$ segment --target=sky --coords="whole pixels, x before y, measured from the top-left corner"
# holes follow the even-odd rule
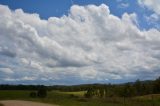
[[[0,84],[34,84],[57,85],[65,84],[66,85],[94,83],[122,83],[130,81],[135,81],[136,79],[145,80],[155,79],[160,76],[160,4],[160,0],[41,0],[37,1],[33,0],[0,0]]]

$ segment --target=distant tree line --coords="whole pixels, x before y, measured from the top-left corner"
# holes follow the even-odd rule
[[[89,87],[87,91],[84,96],[88,98],[92,97],[94,96],[103,98],[108,97],[118,96],[119,97],[128,97],[139,96],[151,94],[159,94],[160,92],[160,76],[159,78],[153,81],[142,81],[138,80],[135,82],[122,84],[112,85],[111,84],[98,86],[93,86]]]
[[[129,97],[145,95],[150,94],[156,94],[160,93],[160,77],[155,80],[151,80],[145,81],[136,80],[135,82],[131,82],[122,84],[90,84],[74,85],[70,86],[56,85],[52,86],[36,85],[4,85],[0,85],[0,90],[32,90],[37,92],[32,92],[30,95],[34,97],[35,95],[38,96],[38,95],[41,96],[37,93],[40,91],[40,88],[43,88],[43,92],[42,95],[46,93],[45,92],[53,90],[65,91],[69,92],[76,91],[86,91],[85,95],[84,96],[88,98],[96,96],[101,98],[117,96],[122,97]],[[47,91],[44,91],[44,87],[45,89]]]
[[[7,84],[3,84],[1,85],[0,86],[0,90],[37,90],[45,85],[11,85]]]

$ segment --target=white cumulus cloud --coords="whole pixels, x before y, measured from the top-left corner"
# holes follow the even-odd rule
[[[0,75],[4,74],[0,79],[2,82],[29,83],[42,83],[44,82],[48,84],[68,84],[109,81],[114,80],[120,80],[141,78],[146,79],[153,78],[159,75],[160,63],[160,32],[154,28],[142,31],[136,26],[136,13],[131,14],[123,13],[122,19],[110,13],[109,7],[104,4],[99,6],[91,5],[83,6],[73,5],[68,14],[61,17],[51,17],[47,20],[41,20],[38,14],[33,14],[25,13],[21,8],[14,11],[10,10],[7,6],[0,5]]]

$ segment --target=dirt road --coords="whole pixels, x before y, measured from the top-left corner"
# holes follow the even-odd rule
[[[0,103],[1,103],[5,106],[59,106],[57,105],[53,105],[41,103],[28,101],[14,100],[6,100],[4,101],[0,101]]]

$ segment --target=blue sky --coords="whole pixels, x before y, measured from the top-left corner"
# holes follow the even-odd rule
[[[138,79],[145,80],[157,78],[160,74],[160,42],[160,0],[79,0],[37,0],[39,1],[32,0],[0,0],[0,83],[31,84],[70,84],[93,83],[121,83],[131,81]]]
[[[29,0],[31,1],[25,0],[18,1],[16,0],[1,0],[0,3],[6,5],[7,5],[12,9],[22,8],[25,12],[33,13],[37,13],[40,14],[40,17],[45,19],[49,19],[47,18],[53,16],[57,16],[59,17],[65,14],[68,14],[68,12],[70,8],[73,4],[81,5],[85,5],[92,4],[99,5],[103,3],[109,5],[112,13],[117,14],[115,15],[121,16],[121,14],[126,10],[122,9],[119,9],[117,5],[120,4],[115,0],[53,0],[45,0],[47,1],[41,0],[37,1]],[[131,9],[127,11],[133,12],[133,8],[134,10],[133,6],[132,9]],[[134,2],[131,3],[135,3],[135,2],[135,0],[130,0]],[[135,5],[136,7],[138,6],[136,5]]]
[[[24,12],[31,13],[35,13],[39,14],[42,19],[47,19],[50,17],[60,17],[64,15],[67,15],[71,6],[74,4],[79,5],[87,5],[92,4],[99,5],[103,3],[103,4],[107,4],[109,6],[111,13],[119,17],[121,17],[124,12],[131,13],[137,13],[139,20],[139,22],[140,28],[145,29],[147,29],[155,26],[152,24],[147,24],[146,20],[144,19],[144,15],[148,15],[147,16],[153,13],[152,11],[149,11],[140,7],[137,2],[136,0],[44,0],[39,0],[38,2],[33,0],[23,0],[19,1],[15,0],[0,0],[0,4],[3,4],[8,6],[13,10],[21,8]],[[129,5],[125,7],[124,7],[120,5],[124,5],[123,4]]]

